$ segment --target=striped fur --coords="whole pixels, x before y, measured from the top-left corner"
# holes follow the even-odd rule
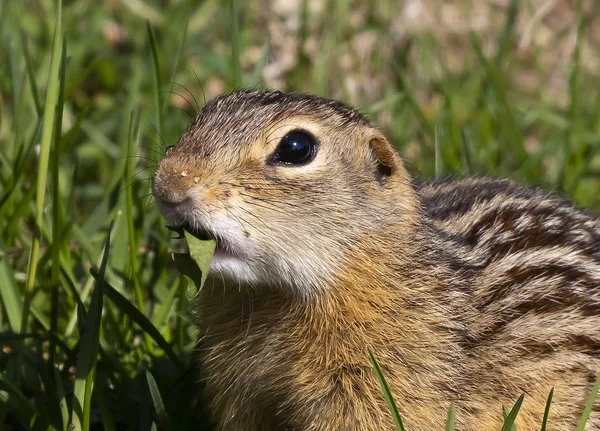
[[[459,180],[449,179],[418,184],[418,191],[428,220],[449,244],[455,244],[472,282],[472,310],[467,318],[469,329],[463,334],[462,345],[469,356],[481,360],[469,385],[476,393],[489,383],[491,393],[506,394],[506,403],[520,392],[538,392],[539,398],[553,386],[558,386],[556,402],[563,407],[556,429],[574,429],[583,402],[600,369],[600,222],[571,203],[546,192],[516,184],[507,180],[494,180],[487,178],[470,178]],[[597,402],[587,429],[600,429],[600,406]],[[540,421],[534,421],[524,429],[536,429]],[[516,389],[506,390],[507,379]],[[546,385],[536,385],[535,380],[543,381]]]

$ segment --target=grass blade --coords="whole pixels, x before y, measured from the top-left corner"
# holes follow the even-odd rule
[[[505,406],[503,404],[502,409],[503,417],[506,422],[507,419],[509,414]],[[510,428],[510,431],[516,431],[516,429],[514,423],[513,423]]]
[[[155,411],[160,421],[161,430],[167,430],[171,428],[170,421],[165,409],[160,392],[158,388],[155,380],[150,371],[146,370],[146,376]]]
[[[475,33],[471,33],[471,44],[480,62],[484,68],[493,93],[496,97],[502,121],[505,125],[503,130],[507,133],[507,137],[512,151],[519,161],[526,159],[527,154],[524,148],[524,140],[521,129],[517,121],[511,105],[508,101],[505,86],[499,70],[489,61],[484,52],[482,42],[479,36]]]
[[[587,402],[583,413],[578,424],[577,431],[584,431],[586,424],[595,402],[598,392],[600,388],[600,373],[598,373],[597,378]]]
[[[52,237],[51,258],[52,262],[51,269],[51,307],[50,332],[56,334],[57,332],[59,293],[59,283],[61,258],[62,228],[62,209],[60,196],[59,179],[59,158],[60,154],[59,150],[62,127],[66,57],[67,48],[66,44],[66,40],[63,39],[61,54],[59,73],[59,87],[57,99],[57,107],[54,128],[54,140],[55,146],[52,156]],[[52,338],[50,339],[49,360],[49,367],[54,368],[55,343]]]
[[[102,384],[97,387],[96,392],[102,420],[103,431],[116,431],[116,427],[114,418],[111,411],[110,406],[107,400],[106,387]]]
[[[548,418],[553,396],[554,388],[552,388],[548,396],[545,408],[542,425],[541,427],[541,431],[546,431],[546,429]]]
[[[398,431],[405,431],[400,414],[399,413],[389,387],[387,383],[380,367],[373,354],[369,348],[369,354],[371,362],[374,368],[376,374],[381,386],[386,400],[389,408],[392,415]]]
[[[440,125],[436,123],[435,130],[434,142],[435,158],[435,178],[438,179],[442,177],[443,167],[443,161],[441,151],[441,145],[440,140],[442,132]]]
[[[476,172],[473,164],[473,159],[471,154],[471,150],[469,145],[469,141],[464,127],[461,131],[461,139],[463,146],[463,151],[467,168],[467,174],[472,175]]]
[[[4,245],[1,238],[0,239],[0,263],[0,286],[3,286],[0,290],[0,299],[1,299],[8,317],[10,327],[12,332],[19,332],[22,320],[22,309],[23,305],[21,299],[21,295],[18,286],[14,277],[13,269],[9,266]]]
[[[260,88],[264,87],[263,72],[269,55],[271,50],[271,41],[272,40],[268,39],[263,46],[259,57],[254,68],[251,79],[250,86],[254,86]]]
[[[154,82],[155,99],[157,120],[156,126],[156,130],[158,137],[162,137],[162,111],[163,103],[162,99],[161,82],[160,76],[161,76],[160,64],[157,46],[153,30],[149,22],[147,22],[147,32],[151,48],[152,60],[154,71]]]
[[[100,340],[100,327],[102,314],[104,293],[104,277],[107,265],[110,246],[110,236],[112,228],[112,223],[108,231],[102,260],[87,314],[85,318],[84,331],[80,337],[80,350],[76,370],[75,384],[74,388],[72,421],[69,427],[70,431],[89,431],[90,427],[91,400]]]
[[[152,318],[152,323],[155,327],[161,331],[163,330],[163,325],[167,324],[167,320],[174,305],[178,294],[183,287],[182,283],[181,278],[177,278],[172,284],[168,291],[167,295],[161,299],[160,305],[158,309],[154,311]]]
[[[451,403],[449,408],[446,426],[446,431],[454,431],[455,421],[455,408],[453,403]]]
[[[40,99],[39,92],[35,78],[35,73],[33,63],[29,49],[28,41],[25,33],[22,29],[20,33],[21,37],[21,45],[25,59],[26,63],[27,73],[29,79],[31,91],[33,99],[36,112],[39,118],[41,117],[43,112],[43,107]]]
[[[53,398],[58,401],[58,405],[60,413],[60,417],[62,421],[62,427],[63,431],[67,431],[68,427],[69,419],[69,413],[63,387],[62,386],[61,378],[57,367],[51,362],[52,368],[50,378],[52,380],[51,384],[53,385],[53,393],[57,395]],[[52,340],[56,340],[55,335],[49,339]],[[56,346],[56,341],[54,343]]]
[[[189,5],[185,15],[185,24],[182,29],[182,34],[181,41],[178,48],[176,57],[174,61],[172,62],[173,66],[170,77],[170,91],[173,92],[173,88],[175,84],[175,78],[177,74],[177,70],[182,56],[185,48],[187,36],[191,14],[191,9]],[[164,111],[166,110],[168,103],[167,104],[168,98],[165,98],[164,105],[162,109]]]
[[[507,11],[507,19],[502,33],[499,39],[499,43],[495,60],[496,66],[501,71],[502,61],[508,51],[512,41],[513,33],[519,10],[519,0],[511,0],[510,4]]]
[[[567,135],[563,142],[563,149],[561,171],[560,169],[559,186],[564,190],[573,191],[574,184],[570,182],[567,173],[567,167],[571,161],[571,154],[580,157],[582,152],[580,148],[581,144],[581,91],[580,86],[581,64],[581,48],[584,38],[585,26],[583,14],[583,0],[577,0],[577,30],[572,64],[569,79],[569,90],[570,102],[567,113],[568,122]],[[578,160],[578,166],[582,162]]]
[[[0,391],[4,392],[4,396],[0,397],[0,405],[4,404],[9,406],[9,410],[15,414],[25,423],[30,423],[35,415],[36,413],[34,408],[23,393],[11,382],[2,374],[0,374]]]
[[[408,106],[418,120],[423,129],[430,138],[435,138],[435,129],[427,118],[416,99],[414,93],[408,86],[403,76],[403,72],[398,65],[394,65],[395,78],[399,91],[401,91]]]
[[[231,34],[231,41],[232,55],[231,59],[232,69],[231,88],[234,89],[240,88],[242,84],[241,74],[240,49],[240,38],[235,4],[235,0],[229,0],[229,14]]]
[[[124,313],[155,341],[175,363],[181,370],[185,369],[185,366],[179,357],[174,352],[170,345],[147,317],[143,314],[126,298],[113,287],[108,282],[104,281],[104,291],[107,297]],[[96,280],[99,280],[100,274],[92,270],[92,274]]]
[[[50,148],[52,144],[58,98],[60,65],[60,55],[62,44],[62,23],[61,19],[62,9],[62,1],[59,0],[56,15],[50,68],[48,76],[48,85],[43,117],[42,137],[40,149],[39,164],[37,175],[36,210],[34,233],[30,252],[26,286],[24,294],[24,303],[21,326],[21,332],[26,332],[29,312],[29,301],[35,282],[39,255],[46,187],[47,183]]]
[[[522,394],[517,401],[511,410],[507,415],[505,413],[505,421],[501,431],[515,431],[514,423],[523,402],[524,398],[524,394]],[[504,406],[503,409],[504,411]]]
[[[126,214],[129,249],[129,257],[131,268],[131,274],[137,306],[141,313],[145,315],[144,298],[138,276],[139,272],[139,268],[137,256],[138,246],[135,236],[133,208],[134,208],[133,199],[133,186],[126,187]],[[130,121],[130,129],[127,152],[127,160],[125,174],[126,178],[125,180],[127,184],[132,184],[133,179],[136,159],[131,156],[135,153],[135,135],[140,136],[134,132],[139,129],[140,116],[131,112]],[[145,333],[144,337],[149,352],[153,354],[153,345],[149,336]]]

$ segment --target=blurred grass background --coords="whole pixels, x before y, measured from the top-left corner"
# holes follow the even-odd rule
[[[196,339],[184,287],[176,274],[169,253],[169,236],[152,203],[149,178],[166,145],[175,144],[199,105],[218,94],[241,86],[310,92],[353,103],[379,125],[403,153],[411,169],[426,177],[473,174],[505,176],[554,190],[597,212],[600,206],[600,3],[593,0],[466,0],[450,2],[439,0],[287,0],[238,2],[173,0],[64,1],[61,10],[56,0],[0,0],[0,303],[0,423],[7,429],[134,429],[202,429],[206,426],[190,359]],[[110,248],[105,247],[111,222]]]

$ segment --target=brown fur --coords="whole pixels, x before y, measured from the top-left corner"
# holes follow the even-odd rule
[[[152,187],[165,217],[171,222],[210,232],[226,250],[242,253],[243,266],[214,263],[199,300],[201,336],[199,352],[213,419],[219,430],[392,430],[394,425],[368,357],[369,348],[379,361],[408,430],[442,430],[450,402],[456,403],[458,430],[500,430],[503,405],[510,408],[521,393],[527,394],[516,424],[519,430],[539,429],[548,392],[556,388],[547,430],[574,430],[600,365],[600,222],[554,196],[506,181],[481,178],[414,184],[386,138],[355,111],[337,102],[302,95],[253,92],[235,92],[210,102],[197,116],[187,133],[159,165]],[[284,134],[293,129],[309,130],[319,140],[316,159],[304,167],[271,166],[267,161]],[[596,404],[586,430],[600,429],[600,407]]]

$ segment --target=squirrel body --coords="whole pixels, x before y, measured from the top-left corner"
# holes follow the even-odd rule
[[[410,178],[399,156],[383,135],[356,111],[338,102],[305,95],[241,90],[212,100],[200,111],[180,141],[162,160],[153,179],[153,191],[166,221],[217,239],[217,248],[208,279],[196,303],[201,319],[200,361],[213,421],[219,430],[393,430],[394,423],[368,356],[370,350],[382,368],[407,430],[440,430],[444,427],[450,402],[456,406],[456,430],[500,430],[503,422],[502,405],[509,409],[523,392],[526,396],[516,422],[517,429],[531,430],[540,428],[549,391],[555,387],[547,430],[575,429],[600,367],[600,221],[554,195],[505,180],[473,178],[418,182]],[[596,401],[586,429],[600,429],[600,405]],[[311,151],[307,159],[289,155],[308,143]]]

